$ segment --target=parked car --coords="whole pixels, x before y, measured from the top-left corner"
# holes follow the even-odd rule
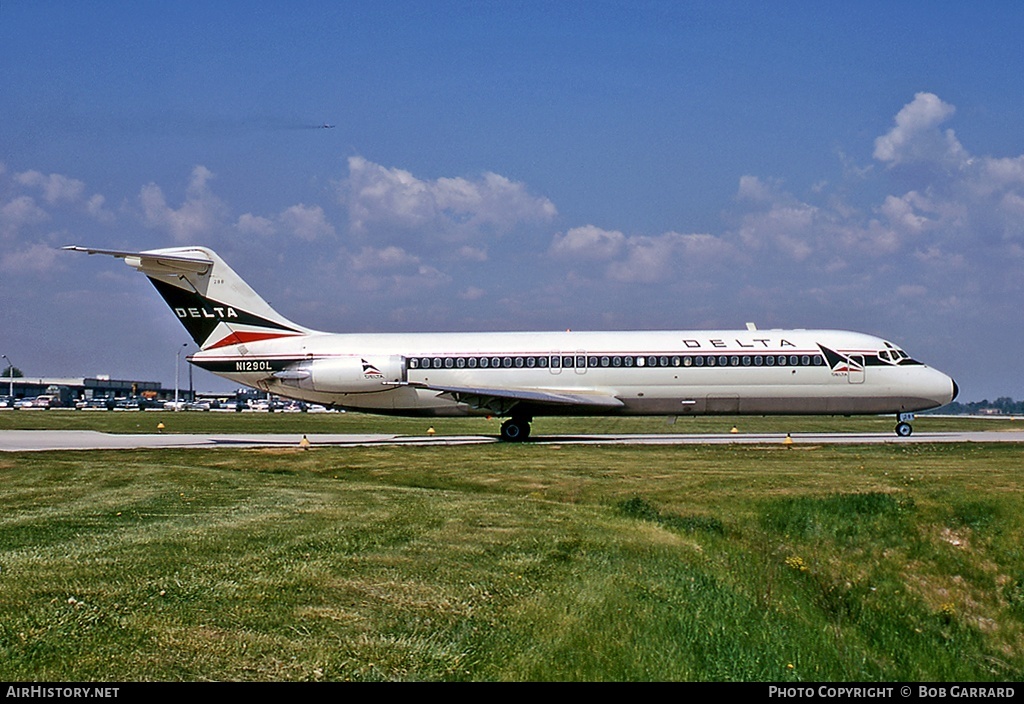
[[[113,398],[99,397],[93,397],[92,399],[80,401],[76,404],[76,408],[83,410],[111,410],[115,407],[115,402]]]
[[[52,397],[45,395],[41,395],[36,397],[26,397],[15,401],[14,407],[18,409],[47,409],[51,407]]]

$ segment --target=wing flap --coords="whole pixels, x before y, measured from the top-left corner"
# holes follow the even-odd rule
[[[558,390],[481,387],[464,387],[427,384],[416,384],[417,387],[433,390],[460,403],[465,403],[474,408],[491,411],[499,415],[506,415],[515,406],[523,403],[536,406],[557,406],[586,408],[596,410],[611,410],[623,407],[624,403],[619,399],[609,394],[600,392],[570,392]]]

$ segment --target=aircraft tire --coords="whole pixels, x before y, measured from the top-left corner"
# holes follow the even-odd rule
[[[909,437],[912,433],[912,427],[909,423],[901,422],[896,425],[895,431],[898,436],[903,437]]]
[[[529,437],[530,431],[530,423],[521,419],[512,418],[504,422],[501,427],[500,434],[502,440],[508,442],[520,442],[524,441]]]

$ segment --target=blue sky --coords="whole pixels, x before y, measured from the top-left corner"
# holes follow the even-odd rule
[[[119,262],[58,251],[65,244],[144,249],[189,244],[211,245],[282,313],[309,327],[335,331],[742,328],[747,320],[768,327],[841,328],[880,334],[958,379],[964,400],[1024,395],[1021,297],[1024,250],[1024,54],[1019,49],[1024,10],[1018,3],[393,2],[61,2],[2,0],[0,4],[0,349],[30,376],[107,374],[173,383],[175,352],[188,338],[146,280]],[[225,388],[216,378],[201,375],[199,388]]]

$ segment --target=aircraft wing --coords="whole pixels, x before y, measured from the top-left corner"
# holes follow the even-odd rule
[[[430,384],[415,384],[415,386],[441,392],[440,395],[449,397],[459,403],[464,403],[476,409],[489,410],[498,415],[505,415],[515,406],[521,404],[536,406],[562,406],[591,409],[596,411],[620,408],[625,405],[621,400],[609,394],[598,392],[586,393],[529,389],[449,386]]]

